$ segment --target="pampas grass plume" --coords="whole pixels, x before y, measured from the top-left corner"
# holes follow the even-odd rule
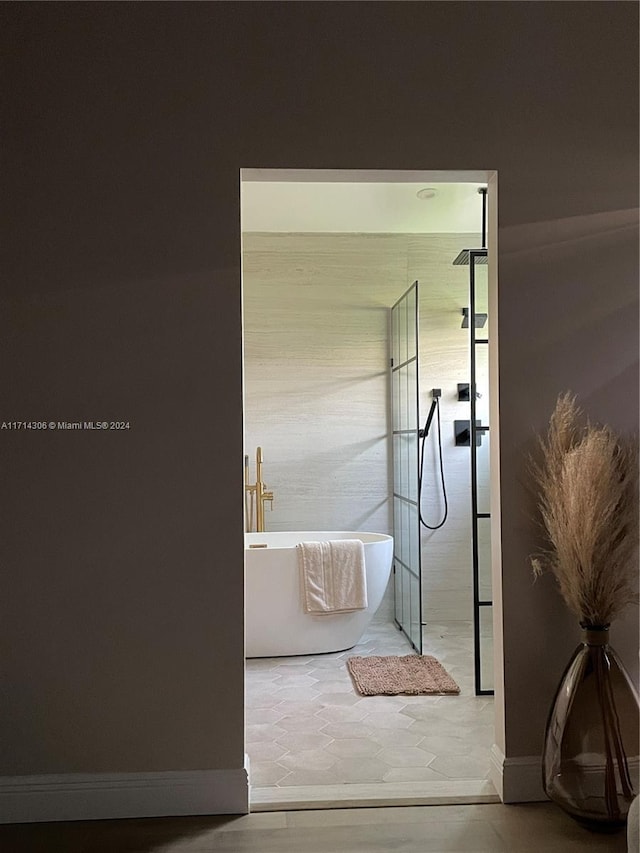
[[[538,491],[538,509],[548,547],[531,559],[535,577],[548,570],[555,575],[562,595],[567,605],[583,625],[606,626],[635,598],[638,544],[638,445],[620,439],[608,426],[595,426],[586,421],[574,395],[567,392],[559,396],[546,435],[538,439],[539,459],[531,460],[531,472]]]

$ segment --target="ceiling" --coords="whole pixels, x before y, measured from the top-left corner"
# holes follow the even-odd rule
[[[344,181],[247,180],[243,175],[241,186],[241,212],[243,232],[295,232],[398,233],[481,233],[482,201],[477,189],[487,183],[448,183],[425,180],[408,182]],[[415,194],[422,189],[434,189],[436,194],[431,198],[421,199]]]

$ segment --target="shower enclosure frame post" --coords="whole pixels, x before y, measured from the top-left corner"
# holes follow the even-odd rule
[[[469,250],[469,279],[470,321],[469,325],[470,339],[470,429],[471,477],[472,543],[473,592],[474,667],[475,695],[494,695],[494,690],[483,687],[482,670],[482,649],[481,616],[484,608],[493,607],[493,600],[481,598],[480,581],[480,561],[478,520],[490,518],[490,513],[479,512],[478,491],[477,448],[483,435],[489,434],[490,428],[486,425],[478,425],[477,416],[476,346],[488,346],[488,337],[480,338],[476,335],[476,293],[475,264],[476,258],[488,258],[487,248]]]

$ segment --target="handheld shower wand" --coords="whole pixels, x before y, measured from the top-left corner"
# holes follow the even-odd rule
[[[446,492],[442,448],[442,438],[440,416],[439,399],[441,395],[441,390],[433,388],[432,391],[432,400],[430,409],[423,429],[420,429],[418,435],[422,442],[420,454],[420,463],[418,473],[418,511],[420,523],[429,530],[436,530],[442,527],[446,522],[448,515],[448,501]],[[431,525],[426,522],[422,515],[422,490],[425,443],[435,414],[437,417],[439,460],[444,506],[444,512],[442,520],[437,525]]]

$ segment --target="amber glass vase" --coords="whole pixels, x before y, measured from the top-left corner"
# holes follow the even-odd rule
[[[547,795],[572,817],[592,831],[614,832],[624,827],[630,805],[638,790],[640,708],[637,694],[622,664],[608,643],[609,635],[608,626],[583,626],[584,638],[570,660],[556,694],[546,728],[543,761],[543,783]]]

